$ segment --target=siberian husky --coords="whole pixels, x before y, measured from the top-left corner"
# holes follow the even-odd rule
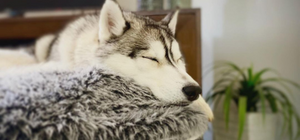
[[[213,120],[213,115],[210,108],[200,95],[201,89],[197,82],[188,75],[185,68],[185,63],[178,43],[175,38],[177,19],[179,11],[171,13],[158,23],[147,17],[140,16],[130,12],[124,12],[114,0],[106,0],[99,15],[88,15],[80,18],[72,22],[61,32],[56,35],[47,35],[36,42],[36,57],[39,62],[45,62],[56,61],[61,63],[70,67],[82,67],[90,65],[101,65],[106,67],[123,76],[131,78],[143,86],[149,87],[155,96],[163,101],[172,102],[193,102],[192,106],[202,109],[207,115],[209,120]]]

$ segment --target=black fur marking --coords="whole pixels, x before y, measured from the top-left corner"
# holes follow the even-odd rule
[[[150,27],[156,29],[165,31],[168,37],[169,38],[173,37],[174,39],[174,36],[171,30],[166,26],[165,27],[161,25],[157,24],[147,24],[144,26]]]
[[[170,59],[169,55],[169,51],[166,44],[165,40],[163,36],[160,36],[160,40],[163,44],[165,51],[165,58],[168,60],[169,64],[170,64],[175,67],[171,60]]]
[[[134,49],[128,56],[131,58],[135,58],[137,53],[138,52]]]
[[[159,62],[156,58],[150,57],[142,56],[142,58],[145,58],[156,62],[159,63]]]
[[[174,60],[172,61],[176,63],[176,61],[175,61],[172,49],[172,43],[173,41],[171,39],[170,44],[170,51],[171,59]]]
[[[123,34],[131,28],[131,27],[130,23],[126,21],[125,23],[125,27],[123,29]]]
[[[127,55],[131,58],[136,58],[138,53],[143,50],[147,50],[148,48],[138,46],[138,47],[133,48],[132,51]]]
[[[173,18],[174,15],[176,11],[174,11],[170,13],[166,16],[167,17],[162,20],[162,24],[166,25],[167,27],[168,25]]]

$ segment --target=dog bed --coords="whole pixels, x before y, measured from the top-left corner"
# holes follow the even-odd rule
[[[73,140],[109,140],[122,139],[126,140],[141,139],[139,140],[166,139],[179,140],[188,139],[194,136],[200,136],[206,131],[208,122],[206,117],[200,112],[189,107],[187,103],[170,104],[160,101],[153,95],[149,89],[138,85],[131,80],[119,76],[101,68],[92,67],[84,70],[66,71],[60,70],[50,71],[30,72],[25,74],[0,77],[0,140],[10,139],[23,140],[29,139],[58,140],[66,139]]]

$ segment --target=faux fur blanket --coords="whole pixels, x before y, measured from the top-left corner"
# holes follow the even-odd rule
[[[47,139],[60,140],[64,139],[75,140],[108,140],[123,139],[129,140],[138,139],[142,140],[163,139],[176,139],[181,140],[190,138],[196,135],[201,136],[207,128],[207,119],[201,112],[194,110],[186,104],[170,104],[162,102],[155,98],[147,88],[139,86],[129,79],[124,78],[99,68],[91,68],[84,70],[79,70],[71,72],[63,71],[37,72],[16,76],[8,76],[0,77],[0,140],[13,139],[21,140],[32,139]]]

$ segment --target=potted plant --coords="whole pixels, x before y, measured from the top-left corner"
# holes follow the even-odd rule
[[[297,83],[279,76],[266,78],[262,78],[267,74],[272,72],[278,75],[274,71],[268,68],[255,72],[254,71],[252,66],[247,68],[241,68],[234,64],[229,62],[218,62],[214,67],[215,72],[218,79],[207,95],[206,100],[210,103],[214,103],[215,110],[220,107],[224,114],[220,116],[216,115],[215,123],[213,123],[215,136],[215,140],[219,140],[220,139],[225,140],[229,139],[232,140],[236,139],[241,140],[274,140],[277,126],[278,124],[277,116],[282,116],[284,119],[284,127],[281,128],[282,133],[287,131],[291,140],[294,139],[299,139],[300,135],[300,129],[297,130],[297,134],[293,134],[293,128],[300,126],[300,118],[287,95],[291,92],[291,86],[299,91],[300,87]]]

